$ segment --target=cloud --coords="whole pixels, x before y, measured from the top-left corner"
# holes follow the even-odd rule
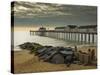
[[[97,10],[96,7],[84,6],[78,6],[66,5],[56,4],[42,3],[36,3],[30,2],[16,1],[14,4],[14,10],[11,11],[14,11],[14,16],[17,17],[21,17],[19,18],[24,17],[29,18],[40,17],[44,17],[59,16],[75,16],[88,15],[93,16],[91,15],[96,15],[97,12],[95,11]]]
[[[15,4],[14,9],[14,15],[18,17],[44,17],[51,16],[64,15],[71,15],[73,14],[69,13],[61,11],[63,8],[61,5],[55,4],[46,4],[42,3],[44,4],[40,3],[36,3],[24,2],[15,2],[14,6]]]

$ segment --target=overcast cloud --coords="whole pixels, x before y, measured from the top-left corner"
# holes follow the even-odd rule
[[[17,1],[19,2],[15,2],[14,7],[14,9],[13,8],[12,12],[14,11],[15,23],[18,24],[31,24],[35,25],[34,24],[38,25],[45,24],[62,25],[73,24],[97,24],[97,7],[93,6],[85,6],[67,5],[55,4],[43,3],[39,3],[25,2]]]

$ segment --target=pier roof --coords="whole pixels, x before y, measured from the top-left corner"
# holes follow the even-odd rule
[[[67,27],[57,27],[54,29],[65,29]]]
[[[78,28],[84,29],[85,28],[97,28],[97,25],[86,25],[84,26],[79,26]]]
[[[68,25],[69,28],[73,28],[71,29],[78,27],[75,25]]]

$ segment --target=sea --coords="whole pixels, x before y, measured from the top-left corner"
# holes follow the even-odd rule
[[[20,51],[21,50],[18,45],[22,44],[26,42],[31,42],[38,43],[44,46],[46,45],[50,46],[54,46],[54,47],[58,46],[65,47],[74,47],[76,45],[80,46],[83,44],[74,43],[76,42],[71,42],[63,40],[61,40],[53,38],[41,36],[34,35],[30,35],[30,32],[28,31],[16,31],[15,30],[14,35],[13,39],[15,39],[11,41],[15,43],[12,43],[12,46],[14,46],[14,51]]]

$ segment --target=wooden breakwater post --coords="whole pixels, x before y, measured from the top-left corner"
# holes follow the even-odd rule
[[[97,63],[96,58],[95,60],[96,56],[95,58],[95,52],[93,48],[93,50],[89,49],[88,50],[87,54],[86,52],[82,52],[81,50],[77,51],[77,57],[79,61],[79,64],[88,65],[96,65]],[[94,64],[94,62],[95,62],[95,63]]]

